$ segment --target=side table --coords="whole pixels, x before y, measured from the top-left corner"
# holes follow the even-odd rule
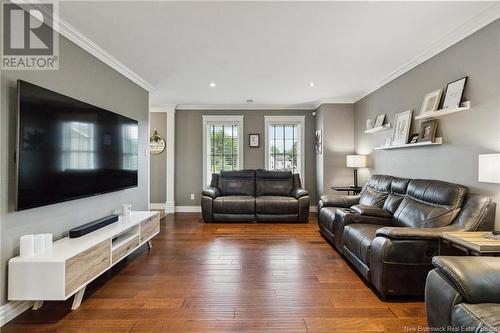
[[[354,196],[355,195],[360,193],[362,189],[362,187],[346,186],[331,186],[331,189],[335,191],[345,192],[349,192],[346,194],[350,195],[350,192],[352,192]]]
[[[491,239],[483,237],[486,231],[481,231],[467,232],[444,232],[440,239],[439,248],[440,255],[455,254],[458,252],[462,252],[467,256],[500,256],[500,239]]]

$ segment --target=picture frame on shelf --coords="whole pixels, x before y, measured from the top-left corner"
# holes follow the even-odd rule
[[[438,120],[436,119],[430,119],[432,120],[425,121],[421,123],[420,128],[418,140],[418,142],[434,142],[435,137],[437,128]]]
[[[373,127],[375,128],[382,127],[386,116],[385,114],[381,114],[376,117],[375,123]]]
[[[410,138],[409,142],[407,143],[412,144],[413,144],[418,142],[419,134],[420,133],[415,133],[411,135]]]
[[[259,148],[260,146],[260,134],[252,133],[253,134],[249,134],[249,147],[254,148]]]
[[[442,108],[443,110],[450,109],[455,109],[459,107],[461,103],[467,80],[468,76],[466,76],[454,81],[447,84],[445,95]]]
[[[444,89],[439,89],[428,93],[424,96],[424,100],[421,107],[420,114],[423,114],[436,111],[438,108],[440,103],[443,90]]]
[[[412,117],[412,110],[407,110],[407,111],[399,113],[395,115],[394,127],[392,137],[392,145],[402,145],[407,144],[411,125]]]
[[[390,147],[392,143],[392,139],[393,138],[390,137],[386,138],[384,142],[383,147]]]
[[[367,119],[366,122],[366,130],[369,130],[373,128],[373,120],[371,119]]]

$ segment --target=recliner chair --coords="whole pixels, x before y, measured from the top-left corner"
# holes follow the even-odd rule
[[[372,283],[382,296],[397,295],[423,295],[427,273],[432,269],[431,259],[439,252],[439,239],[443,231],[492,230],[494,224],[495,204],[487,197],[470,194],[465,186],[434,180],[411,180],[382,175],[371,177],[359,196],[322,196],[319,205],[319,221],[320,231],[357,269],[366,279]]]
[[[436,268],[428,273],[425,291],[425,297],[426,313],[429,327],[435,331],[472,332],[500,332],[500,257],[448,257],[433,257],[433,263]]]

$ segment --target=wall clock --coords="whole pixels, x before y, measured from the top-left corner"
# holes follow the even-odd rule
[[[165,141],[163,137],[159,135],[156,129],[155,128],[153,134],[150,138],[149,148],[151,154],[156,155],[161,154],[165,149],[165,145],[166,145]]]

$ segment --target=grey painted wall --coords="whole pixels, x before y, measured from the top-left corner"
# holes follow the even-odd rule
[[[150,203],[166,203],[166,150],[160,154],[156,155],[150,154]],[[166,113],[162,112],[150,112],[150,135],[153,134],[154,129],[157,129],[159,135],[166,139]]]
[[[265,160],[264,133],[264,115],[306,115],[305,134],[306,156],[305,164],[306,180],[306,188],[311,192],[311,204],[315,205],[315,180],[316,176],[314,143],[315,121],[311,111],[288,110],[272,111],[255,110],[237,111],[192,111],[182,110],[176,112],[175,155],[175,200],[176,206],[187,206],[200,205],[200,197],[203,173],[202,164],[203,156],[202,115],[244,115],[244,131],[243,135],[244,143],[244,168],[251,169],[264,168]],[[249,148],[248,143],[248,133],[260,133],[261,148]],[[195,200],[190,200],[191,193],[195,193]]]
[[[363,180],[370,174],[381,173],[414,178],[430,178],[465,184],[473,192],[485,194],[495,198],[500,207],[500,184],[478,183],[478,153],[500,153],[500,19],[496,21],[432,58],[400,77],[355,103],[355,146],[357,153],[371,154],[371,168],[362,172]],[[395,114],[410,109],[418,114],[424,95],[438,88],[445,87],[447,83],[464,76],[469,76],[465,94],[472,104],[471,110],[447,116],[439,119],[437,135],[443,137],[444,144],[440,146],[383,151],[373,151],[374,147],[382,144],[385,138],[391,136],[391,130],[372,134],[363,134],[366,119],[375,118],[377,114],[386,113],[392,124]],[[413,121],[411,133],[418,132],[419,121]],[[497,210],[497,228],[500,228],[500,210]]]
[[[352,104],[322,104],[316,111],[316,129],[322,130],[323,150],[323,154],[316,156],[316,186],[318,199],[321,194],[334,193],[330,188],[333,185],[340,186],[353,184],[353,171],[346,167],[346,155],[354,153],[354,116]]]
[[[1,219],[1,263],[0,304],[6,304],[6,266],[9,258],[18,254],[19,237],[24,234],[41,233],[52,233],[56,239],[66,235],[69,229],[106,215],[123,203],[129,203],[137,210],[146,210],[148,206],[148,157],[144,154],[148,144],[148,120],[149,94],[144,90],[65,38],[60,37],[60,69],[56,71],[1,71],[1,128],[0,132],[1,154]],[[15,143],[16,109],[16,79],[22,79],[132,118],[139,121],[139,172],[138,187],[116,192],[13,213],[11,206],[14,201],[13,184],[15,183],[13,157]]]

